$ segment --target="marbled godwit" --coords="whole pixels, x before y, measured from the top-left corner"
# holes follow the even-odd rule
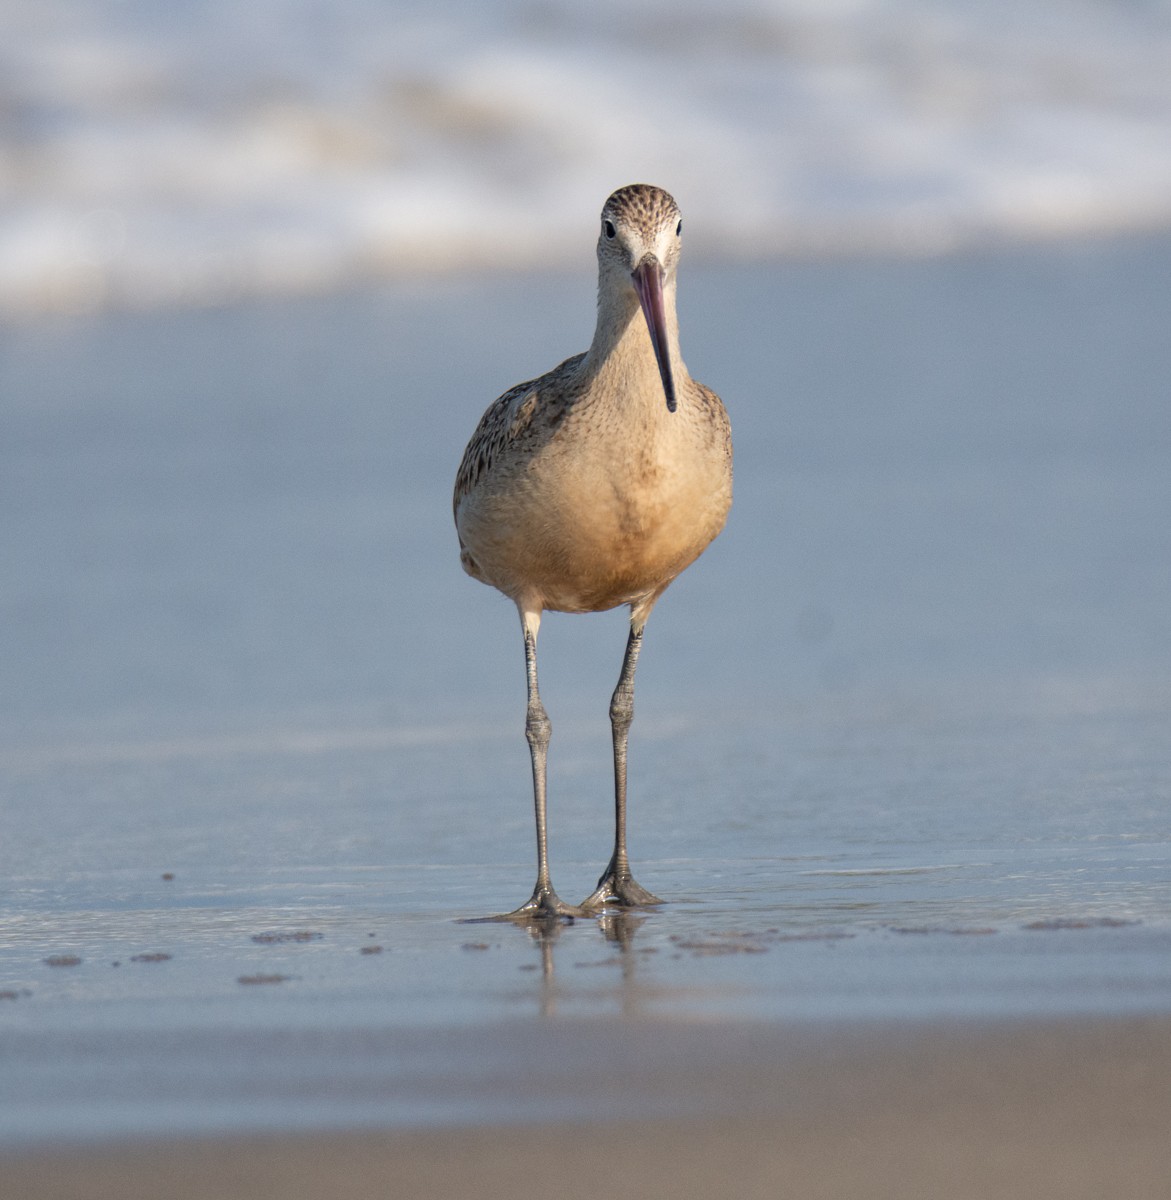
[[[610,906],[641,906],[660,902],[632,878],[626,847],[626,745],[633,714],[634,676],[647,616],[670,582],[699,556],[724,526],[732,492],[730,427],[723,405],[711,390],[691,379],[680,356],[675,300],[682,223],[678,206],[663,189],[633,184],[611,194],[601,213],[597,326],[589,351],[505,392],[487,409],[462,457],[452,499],[464,570],[496,588],[516,602],[522,623],[528,687],[526,735],[531,751],[539,872],[531,899],[506,917],[519,920],[584,914]],[[615,841],[613,855],[594,892],[578,907],[562,902],[551,885],[546,838],[546,764],[551,725],[538,693],[536,643],[543,610],[577,613],[605,610],[630,605],[630,631],[618,683],[611,701],[615,787]]]

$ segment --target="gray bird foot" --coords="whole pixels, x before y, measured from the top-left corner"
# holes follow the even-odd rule
[[[552,888],[538,886],[529,900],[524,904],[511,912],[488,917],[468,919],[465,923],[511,921],[519,924],[561,921],[571,921],[576,918],[584,918],[592,915],[584,907],[567,904],[559,898]]]
[[[635,908],[663,904],[662,900],[636,882],[628,871],[620,873],[610,869],[602,876],[595,891],[582,903],[581,908],[591,912],[606,908]]]

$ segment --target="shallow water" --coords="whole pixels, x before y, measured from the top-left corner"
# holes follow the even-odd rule
[[[693,373],[724,394],[736,430],[738,495],[728,531],[668,593],[648,625],[632,744],[632,852],[640,880],[670,902],[656,911],[533,934],[509,925],[460,923],[523,901],[534,874],[519,628],[508,602],[461,575],[450,520],[449,479],[477,416],[499,390],[583,347],[592,317],[592,279],[549,276],[437,283],[241,309],[26,325],[0,330],[3,455],[0,926],[1,1139],[425,1123],[584,1114],[652,1026],[638,1070],[697,1051],[699,1030],[719,1029],[726,1052],[750,1054],[750,1030],[842,1022],[1162,1011],[1171,1003],[1171,766],[1168,761],[1171,559],[1167,342],[1162,318],[1171,244],[1137,240],[918,262],[880,260],[767,269],[684,269],[683,348]],[[547,617],[541,633],[542,690],[554,723],[550,783],[553,878],[567,900],[587,894],[610,850],[608,698],[622,657],[624,617]]]

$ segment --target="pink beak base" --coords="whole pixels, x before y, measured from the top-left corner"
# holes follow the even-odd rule
[[[667,407],[670,412],[676,412],[677,403],[668,347],[662,285],[663,273],[661,267],[653,256],[648,255],[633,272],[632,278],[649,331],[664,389]]]

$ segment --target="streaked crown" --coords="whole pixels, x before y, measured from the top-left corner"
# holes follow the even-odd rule
[[[638,228],[646,232],[652,238],[661,230],[669,226],[675,228],[681,224],[681,213],[673,197],[663,189],[647,184],[631,184],[618,189],[606,201],[601,214],[603,224],[608,220],[615,224]]]

